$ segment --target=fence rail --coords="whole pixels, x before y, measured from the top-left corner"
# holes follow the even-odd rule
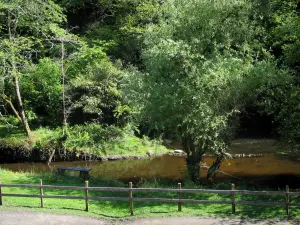
[[[236,190],[234,184],[232,184],[232,189],[230,190],[193,189],[182,189],[181,183],[178,183],[178,189],[166,188],[133,188],[131,181],[128,188],[120,187],[89,187],[88,181],[85,181],[85,186],[81,187],[77,186],[63,186],[43,185],[42,179],[40,181],[40,185],[20,184],[2,184],[0,180],[0,205],[3,205],[3,197],[16,197],[41,198],[41,207],[44,207],[44,198],[71,199],[85,200],[87,212],[89,208],[89,200],[102,201],[128,201],[129,203],[130,214],[134,216],[133,202],[153,202],[176,203],[178,204],[178,211],[182,211],[182,204],[185,203],[212,204],[232,204],[232,213],[235,213],[235,209],[236,205],[250,205],[273,206],[284,206],[288,216],[290,213],[290,206],[300,206],[300,203],[290,202],[290,196],[300,196],[300,192],[290,192],[287,184],[286,191],[260,191]],[[210,200],[188,199],[182,199],[182,193],[208,193],[226,195],[231,195],[231,200]],[[284,196],[284,201],[273,202],[253,201],[235,201],[236,194],[240,195],[277,196]],[[177,198],[145,198],[133,197],[133,193],[137,192],[172,192],[177,193]],[[82,190],[84,192],[84,196],[47,195],[44,195],[44,189]],[[40,189],[40,194],[21,194],[3,193],[2,187],[27,188]],[[129,197],[105,197],[89,196],[89,191],[94,191],[127,192]]]

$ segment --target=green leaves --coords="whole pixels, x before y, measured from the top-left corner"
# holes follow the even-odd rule
[[[42,58],[37,65],[33,65],[22,75],[21,90],[26,101],[26,104],[28,108],[44,116],[44,120],[51,121],[51,124],[58,124],[61,122],[59,120],[61,112],[61,102],[62,98],[61,95],[62,89],[60,68],[57,62],[48,58]]]
[[[226,150],[230,140],[234,134],[238,114],[250,100],[256,97],[249,85],[252,79],[251,74],[255,67],[254,53],[256,46],[253,40],[256,29],[249,17],[249,5],[242,1],[199,1],[172,1],[165,4],[163,9],[168,17],[157,26],[149,27],[145,35],[145,48],[143,54],[146,69],[146,73],[142,74],[137,73],[133,79],[136,84],[133,88],[132,99],[140,107],[142,118],[158,128],[174,132],[178,131],[183,138],[192,139],[192,143],[198,152],[212,151],[217,152]],[[260,78],[264,74],[257,74],[257,83],[261,84],[266,81]]]
[[[111,123],[114,119],[114,112],[117,107],[122,107],[120,84],[124,75],[123,71],[119,69],[117,64],[113,64],[106,55],[102,47],[96,46],[89,47],[85,45],[74,54],[68,64],[69,69],[68,76],[72,78],[69,82],[68,89],[68,94],[70,97],[73,110],[80,110],[86,115],[90,115],[92,119],[97,119],[105,123]]]

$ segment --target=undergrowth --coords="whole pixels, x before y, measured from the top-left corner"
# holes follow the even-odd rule
[[[39,127],[32,131],[32,139],[30,140],[26,137],[22,128],[22,127],[14,125],[10,126],[4,125],[0,125],[0,148],[5,149],[9,148],[13,149],[18,148],[29,150],[35,147],[46,150],[51,149],[58,149],[63,148],[68,150],[77,152],[79,154],[82,152],[98,156],[138,156],[145,155],[149,151],[153,154],[160,154],[167,153],[168,149],[163,146],[160,140],[151,140],[147,137],[139,138],[134,135],[133,129],[129,126],[122,128],[111,126],[103,126],[99,124],[91,123],[89,124],[72,126],[68,128],[67,134],[63,136],[61,128],[52,129],[47,127]]]

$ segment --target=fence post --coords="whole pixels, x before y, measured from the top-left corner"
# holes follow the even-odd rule
[[[2,185],[1,181],[1,177],[0,179],[0,205],[2,205],[2,188],[1,183]]]
[[[44,208],[43,194],[43,188],[42,187],[43,183],[41,178],[40,180],[40,196],[41,204],[41,208]]]
[[[130,212],[131,216],[135,215],[134,214],[133,209],[133,195],[132,186],[132,182],[129,182],[129,186],[130,190],[129,194]]]
[[[88,190],[89,182],[87,181],[85,181],[85,197],[86,209],[84,210],[88,211],[89,210],[88,199]]]
[[[289,205],[290,207],[289,196],[289,185],[286,185],[286,214],[289,215],[290,213],[290,208]]]
[[[181,183],[178,183],[178,190],[179,188],[178,197],[178,211],[182,211],[181,195],[180,189],[182,188],[181,185]]]
[[[235,184],[232,184],[232,211],[233,215],[235,212],[235,193],[234,192],[235,188]]]

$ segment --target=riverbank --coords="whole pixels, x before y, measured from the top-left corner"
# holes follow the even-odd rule
[[[60,200],[58,205],[57,199],[46,199],[45,208],[41,209],[39,199],[7,197],[3,197],[3,205],[0,210],[11,209],[28,209],[32,211],[38,211],[65,214],[82,215],[99,218],[119,219],[124,218],[165,217],[172,216],[207,216],[230,217],[234,218],[238,217],[251,218],[277,218],[282,219],[287,218],[284,207],[254,206],[245,206],[241,205],[237,206],[235,215],[231,211],[231,205],[205,204],[183,204],[182,208],[182,212],[177,212],[177,204],[167,203],[143,202],[134,202],[135,217],[129,215],[129,202],[107,201],[90,201],[89,208],[89,212],[84,212],[85,204],[83,200]],[[39,180],[42,179],[44,185],[71,186],[84,186],[84,181],[77,177],[61,176],[57,176],[47,173],[37,174],[39,173],[16,173],[6,170],[0,169],[0,176],[2,183],[13,184],[39,184]],[[155,180],[142,180],[134,184],[134,187],[150,187],[177,188],[177,182],[173,181]],[[89,186],[94,186],[103,187],[107,186],[112,187],[128,187],[128,183],[121,182],[116,180],[91,178],[89,182]],[[204,193],[194,194],[183,194],[182,198],[189,199],[214,200],[227,200],[232,197],[229,195],[205,194]],[[282,197],[237,195],[235,200],[258,201],[284,201]],[[231,183],[226,183],[219,184],[211,187],[201,186],[196,186],[185,179],[182,183],[183,188],[203,188],[227,190],[231,188]],[[134,193],[134,197],[165,198],[176,198],[177,193],[165,192],[167,193],[157,193]],[[45,189],[43,194],[50,195],[65,195],[82,196],[85,194],[81,191],[71,190],[70,191],[60,190]],[[110,197],[128,197],[128,193],[90,191],[89,196]],[[38,194],[40,190],[34,189],[2,188],[2,193],[9,193]],[[291,207],[291,213],[289,218],[300,218],[300,207]],[[246,186],[241,183],[236,183],[237,189],[259,190],[253,186]],[[300,199],[292,197],[291,201],[300,201]]]
[[[160,140],[151,140],[145,136],[141,138],[135,136],[130,128],[124,128],[108,127],[104,128],[99,125],[86,125],[84,126],[77,126],[70,128],[68,134],[63,136],[60,129],[53,130],[46,128],[39,128],[33,131],[31,141],[27,138],[22,130],[18,129],[14,129],[8,130],[7,127],[0,127],[0,162],[10,163],[15,162],[36,162],[59,161],[90,160],[99,160],[101,161],[127,159],[132,158],[139,159],[145,157],[151,157],[165,154],[170,151],[162,144]]]

